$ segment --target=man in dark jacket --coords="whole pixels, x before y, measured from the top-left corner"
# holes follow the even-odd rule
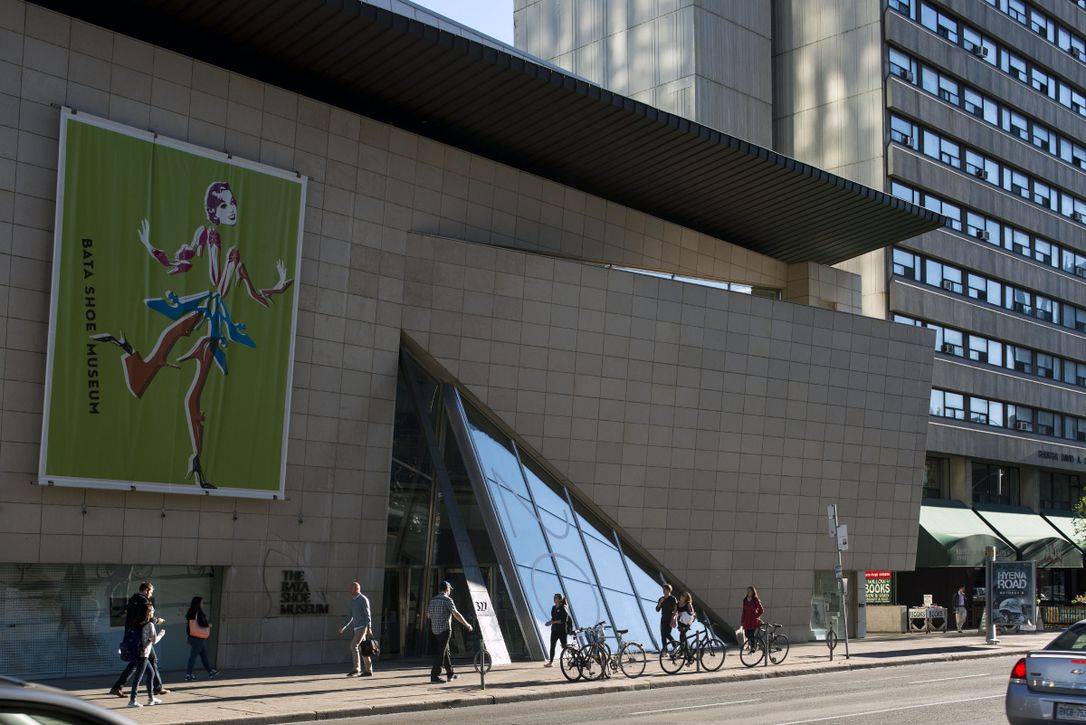
[[[131,596],[126,605],[125,618],[125,631],[126,635],[130,630],[141,630],[144,620],[151,605],[154,588],[150,582],[144,582],[140,584],[139,591]],[[111,689],[109,693],[121,697],[127,696],[121,691],[135,670],[139,661],[134,660],[129,662],[120,676]],[[150,656],[150,663],[153,674],[155,694],[166,694],[170,691],[163,688],[157,665],[157,658],[153,649]],[[155,618],[155,624],[162,624],[165,620],[161,618]]]
[[[673,621],[677,608],[677,600],[672,593],[672,586],[669,584],[663,584],[663,595],[658,601],[656,607],[656,611],[660,612],[661,618],[660,622],[661,648],[666,651],[669,642],[673,647],[679,645],[672,635],[673,626]]]

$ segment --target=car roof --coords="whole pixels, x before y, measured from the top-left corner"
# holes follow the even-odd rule
[[[100,723],[104,725],[134,725],[133,721],[115,712],[73,696],[55,688],[25,682],[8,677],[0,676],[0,708],[26,704],[34,706],[47,714],[49,710],[74,714],[90,723]]]

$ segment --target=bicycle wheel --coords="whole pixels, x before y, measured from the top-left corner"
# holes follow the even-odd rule
[[[609,657],[606,650],[598,644],[592,644],[584,650],[580,661],[581,675],[586,680],[596,680],[601,679],[606,676],[609,665]]]
[[[559,658],[560,664],[560,669],[568,681],[573,682],[581,678],[581,669],[579,663],[580,650],[576,647],[571,646],[563,650]]]
[[[770,641],[770,645],[768,655],[772,664],[779,664],[783,662],[787,655],[789,650],[789,638],[781,632],[773,635]]]
[[[623,674],[629,678],[636,678],[643,674],[647,663],[647,658],[644,649],[641,644],[634,642],[629,642],[624,645],[620,651],[618,661]]]
[[[717,671],[723,666],[726,654],[725,644],[720,640],[716,638],[710,638],[699,647],[699,656],[701,667],[707,671]]]
[[[480,650],[476,654],[474,659],[473,666],[476,672],[482,674],[489,672],[492,666],[492,657],[488,651],[484,650]]]
[[[751,640],[747,640],[740,649],[740,661],[747,667],[753,667],[759,664],[765,655],[764,649],[761,639],[755,639]]]
[[[669,674],[676,674],[685,666],[687,655],[685,648],[679,646],[669,649],[663,649],[660,651],[659,658],[661,668]]]

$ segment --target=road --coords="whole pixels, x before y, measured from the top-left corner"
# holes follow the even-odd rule
[[[501,705],[460,708],[386,716],[320,721],[324,725],[373,725],[377,723],[442,723],[446,725],[491,723],[571,725],[575,723],[642,722],[720,723],[724,721],[756,725],[835,725],[929,725],[933,723],[1005,723],[1003,697],[1011,668],[1019,656],[1003,657],[786,677],[759,681],[668,688],[584,697],[569,697]]]

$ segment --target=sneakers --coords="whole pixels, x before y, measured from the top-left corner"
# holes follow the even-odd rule
[[[195,681],[196,677],[192,674],[186,674],[185,677],[185,681],[190,682]]]
[[[170,694],[171,691],[163,687],[161,687],[154,691],[155,696],[156,695],[163,695]]]
[[[458,674],[451,674],[447,676],[447,681],[450,682],[454,680],[459,679],[460,675]]]
[[[121,692],[120,688],[114,687],[109,692],[109,694],[114,695],[118,697],[125,697],[125,693]]]
[[[142,703],[132,700],[130,700],[127,705],[127,707],[132,708],[139,708],[143,707]]]
[[[352,670],[345,675],[348,677],[355,677],[361,675],[360,671],[356,670]]]
[[[361,672],[360,676],[364,677],[368,677],[373,675],[372,671]]]
[[[156,698],[153,698],[147,702],[148,705],[153,706],[162,704],[162,701]]]
[[[439,678],[430,677],[430,683],[433,684],[445,684],[445,681]]]
[[[208,679],[215,679],[220,673],[217,669],[212,669],[208,674]]]
[[[543,666],[549,668],[549,667],[553,667],[553,662],[551,661],[548,661],[544,662]]]

